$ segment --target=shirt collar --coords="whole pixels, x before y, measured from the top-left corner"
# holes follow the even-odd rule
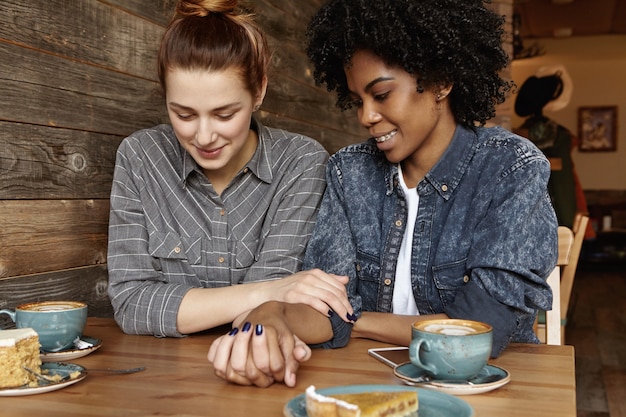
[[[473,128],[469,128],[462,125],[457,125],[452,141],[440,159],[430,171],[426,174],[426,179],[441,196],[445,199],[449,199],[461,181],[474,155],[477,142],[477,133]]]
[[[267,183],[271,183],[273,179],[273,174],[271,168],[272,164],[271,143],[271,132],[266,127],[252,117],[250,128],[256,131],[259,139],[256,150],[252,157],[245,166],[243,170],[248,169],[261,180]],[[183,150],[183,156],[181,177],[186,184],[190,174],[194,171],[204,175],[202,169],[185,149],[181,147]]]

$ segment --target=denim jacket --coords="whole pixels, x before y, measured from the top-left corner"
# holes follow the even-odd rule
[[[441,158],[418,185],[419,205],[413,236],[411,278],[413,293],[420,315],[444,313],[450,317],[476,320],[488,323],[494,327],[492,357],[497,357],[510,342],[539,342],[532,328],[538,309],[551,309],[552,292],[545,280],[556,264],[558,247],[556,217],[547,190],[551,167],[542,152],[528,140],[499,127],[477,127],[472,129],[459,126],[450,145]],[[372,139],[364,143],[348,146],[332,156],[327,165],[327,187],[304,261],[304,268],[319,268],[330,273],[349,276],[348,296],[358,318],[363,311],[391,312],[396,260],[405,228],[406,204],[398,179],[397,165],[389,163]],[[322,347],[341,347],[349,341],[352,326],[331,315],[334,337]]]

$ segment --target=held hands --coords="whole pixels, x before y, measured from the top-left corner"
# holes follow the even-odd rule
[[[273,324],[265,325],[257,324],[253,326],[251,321],[246,321],[240,329],[236,327],[229,333],[216,339],[211,346],[208,353],[208,360],[213,364],[215,373],[219,377],[233,383],[244,385],[255,385],[261,387],[269,387],[272,383],[283,381],[287,386],[294,387],[296,382],[296,373],[300,363],[308,360],[311,356],[311,349],[290,330],[282,314],[273,312],[271,318],[267,317],[264,321]],[[262,318],[253,311],[246,320]]]
[[[288,277],[281,279],[272,282],[273,287],[270,295],[267,299],[293,304],[305,304],[310,306],[322,314],[329,316],[329,308],[337,314],[347,322],[353,322],[356,318],[353,314],[353,310],[347,296],[346,285],[348,282],[348,277],[325,273],[324,271],[317,269],[313,269],[299,272]]]
[[[311,357],[311,350],[306,343],[321,343],[333,337],[332,327],[328,318],[331,314],[337,314],[347,322],[354,322],[356,318],[347,297],[346,285],[349,277],[329,274],[317,269],[297,273],[289,277],[270,282],[266,288],[267,294],[262,298],[271,300],[256,307],[244,318],[245,313],[239,316],[233,323],[234,329],[228,334],[220,337],[213,342],[208,353],[208,360],[213,364],[215,373],[219,377],[236,384],[266,387],[275,382],[283,382],[292,388],[296,384],[296,373],[300,364]]]

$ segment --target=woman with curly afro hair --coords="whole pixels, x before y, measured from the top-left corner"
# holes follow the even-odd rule
[[[532,327],[538,311],[551,308],[552,294],[546,280],[557,260],[557,220],[546,189],[551,169],[544,155],[531,142],[500,127],[484,127],[513,85],[498,75],[509,62],[502,45],[504,18],[487,9],[480,0],[329,0],[317,13],[309,24],[307,53],[315,67],[315,80],[337,94],[337,105],[342,109],[356,107],[357,117],[370,136],[365,142],[345,147],[330,158],[326,171],[327,186],[311,240],[308,245],[303,268],[318,268],[328,273],[349,277],[347,292],[355,314],[348,323],[333,313],[329,318],[302,304],[266,303],[252,311],[246,321],[264,325],[263,340],[254,335],[241,336],[229,357],[235,371],[225,378],[235,382],[266,386],[277,380],[295,381],[296,364],[308,358],[310,351],[290,349],[285,341],[296,336],[313,346],[342,347],[353,337],[362,337],[407,346],[411,339],[411,324],[417,321],[440,318],[470,319],[488,323],[493,327],[492,357],[498,357],[510,342],[539,343]]]

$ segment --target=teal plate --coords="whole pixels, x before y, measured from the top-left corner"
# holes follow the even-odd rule
[[[448,394],[436,391],[425,389],[404,386],[384,385],[349,385],[315,390],[320,394],[324,395],[345,394],[361,393],[366,392],[383,391],[388,392],[413,390],[418,392],[418,396],[419,408],[418,413],[419,417],[470,417],[474,415],[474,411],[470,405],[461,399]],[[283,410],[286,417],[307,417],[306,406],[306,394],[301,394],[288,402]]]

